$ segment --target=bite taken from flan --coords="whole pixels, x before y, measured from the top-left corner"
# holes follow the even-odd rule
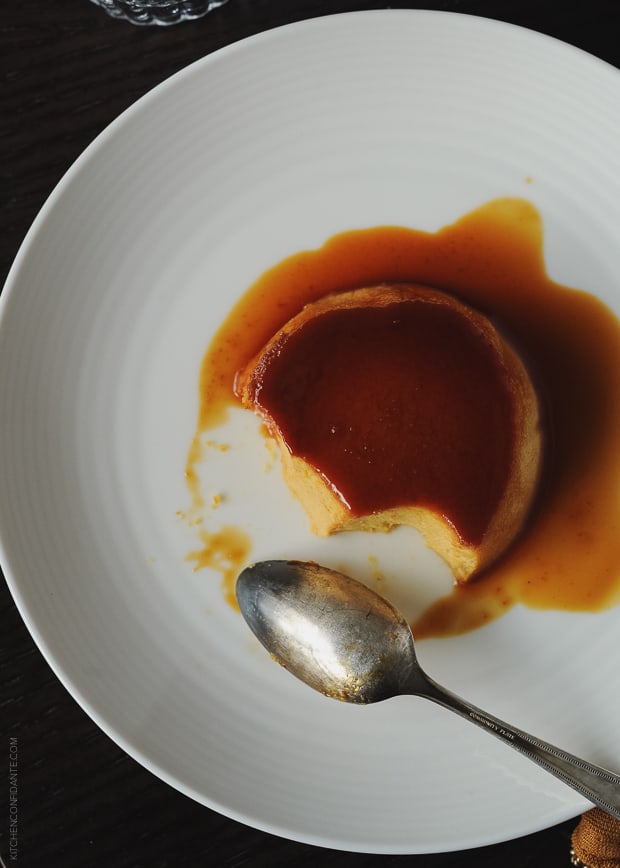
[[[321,537],[344,531],[389,531],[399,525],[413,526],[447,563],[457,581],[466,582],[494,563],[511,545],[527,521],[537,490],[543,450],[539,402],[532,380],[520,355],[487,317],[447,293],[416,284],[388,284],[334,293],[309,304],[281,328],[237,375],[234,387],[243,405],[260,415],[280,449],[284,479],[307,513],[312,531]]]

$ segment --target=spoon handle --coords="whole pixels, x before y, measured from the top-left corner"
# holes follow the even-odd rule
[[[411,692],[424,697],[451,710],[494,735],[544,768],[611,815],[620,820],[620,776],[599,766],[592,764],[510,725],[462,699],[441,686],[423,673],[419,672]]]

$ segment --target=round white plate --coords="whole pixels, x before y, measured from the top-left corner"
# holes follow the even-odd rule
[[[196,418],[198,370],[207,343],[235,301],[261,272],[288,254],[320,244],[339,230],[390,223],[432,231],[496,196],[526,196],[544,216],[547,267],[556,280],[597,293],[620,312],[620,76],[613,68],[563,44],[525,30],[482,19],[430,12],[386,11],[328,17],[274,30],[220,51],[173,77],[126,112],[81,157],[45,205],[21,249],[0,302],[0,521],[3,567],[24,620],[58,676],[95,721],[135,759],[183,792],[235,819],[295,839],[356,851],[407,853],[461,849],[523,835],[575,815],[587,806],[583,799],[490,736],[425,701],[403,697],[371,708],[348,706],[315,694],[273,663],[254,641],[240,616],[224,602],[217,573],[194,571],[184,557],[197,543],[195,531],[176,515],[189,505],[183,469]],[[420,660],[435,678],[493,713],[596,762],[620,768],[620,693],[617,689],[619,611],[592,616],[516,610],[487,628],[456,639],[420,642]],[[445,591],[443,568],[413,539],[316,541],[282,484],[277,467],[265,474],[265,449],[252,418],[237,411],[225,432],[213,432],[232,447],[203,466],[205,487],[224,487],[228,499],[208,522],[241,524],[253,538],[252,558],[290,556],[338,562],[341,545],[368,573],[368,554],[434,579],[420,595]]]

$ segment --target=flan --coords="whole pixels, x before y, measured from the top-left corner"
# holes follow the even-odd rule
[[[236,376],[235,390],[243,405],[260,415],[280,449],[284,479],[306,511],[313,532],[322,537],[343,531],[389,531],[402,524],[414,527],[449,566],[457,582],[465,582],[482,572],[507,550],[523,528],[534,501],[541,469],[542,441],[539,400],[527,368],[516,350],[487,317],[445,292],[417,284],[387,284],[331,294],[307,305],[278,331]]]

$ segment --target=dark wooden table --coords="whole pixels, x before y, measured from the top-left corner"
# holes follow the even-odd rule
[[[140,767],[98,729],[56,679],[27,633],[3,580],[0,594],[0,864],[50,868],[204,866],[275,868],[282,866],[500,866],[504,868],[552,868],[569,865],[569,841],[575,820],[515,841],[461,853],[389,857],[329,851],[280,839],[243,826],[192,802]],[[167,28],[143,28],[113,20],[87,0],[21,0],[4,4],[0,13],[0,148],[0,286],[35,215],[57,182],[91,140],[131,103],[177,70],[226,44],[268,28],[327,13],[379,8],[388,4],[350,0],[235,0],[203,20]],[[554,35],[620,67],[619,0],[564,1],[550,0],[447,0],[427,3],[393,2],[392,7],[426,7],[498,18]],[[17,773],[17,837],[10,851],[9,772]]]

